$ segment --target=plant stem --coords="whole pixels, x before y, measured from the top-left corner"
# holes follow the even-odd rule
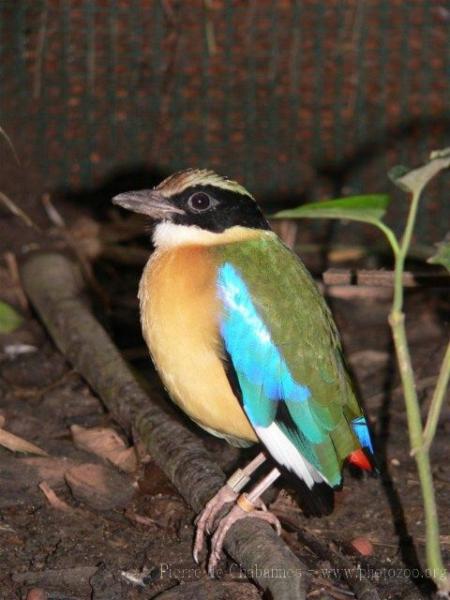
[[[424,506],[426,531],[426,547],[427,567],[440,592],[445,593],[450,593],[450,581],[447,576],[443,562],[440,547],[438,518],[428,448],[423,446],[423,427],[415,385],[414,376],[405,328],[405,316],[403,312],[403,299],[404,295],[402,282],[405,260],[410,244],[416,218],[419,201],[424,185],[419,185],[414,191],[412,198],[406,226],[398,251],[394,250],[395,256],[394,297],[391,311],[389,317],[405,399],[411,450],[416,461],[419,477]],[[441,402],[441,393],[439,390],[437,399],[434,403],[434,410],[437,414],[433,419],[437,419]],[[441,388],[441,374],[444,383],[445,375],[441,373],[437,382]]]
[[[448,589],[450,582],[445,583],[446,573],[441,554],[439,536],[439,528],[436,504],[428,450],[423,447],[422,425],[420,411],[414,381],[404,322],[406,318],[402,312],[392,311],[390,315],[389,320],[392,330],[397,359],[404,392],[410,441],[410,445],[416,461],[423,499],[426,525],[426,550],[427,566],[433,579],[440,590]]]
[[[415,456],[421,488],[424,506],[426,530],[426,550],[427,572],[434,581],[440,593],[448,597],[450,593],[450,580],[443,562],[440,545],[439,529],[439,525],[433,481],[431,467],[428,450],[419,449]]]
[[[437,426],[442,405],[445,397],[445,393],[450,379],[450,343],[449,341],[441,367],[435,389],[433,395],[422,439],[422,445],[425,450],[429,450],[434,437]]]
[[[395,252],[395,267],[394,290],[394,297],[392,311],[396,311],[401,312],[403,304],[403,289],[402,280],[405,260],[407,255],[410,244],[416,218],[420,197],[424,186],[420,186],[414,191],[411,202],[410,208],[407,219],[407,223],[402,238],[400,246],[397,252]]]
[[[394,254],[396,257],[400,250],[397,239],[393,231],[381,221],[373,221],[373,225],[377,226],[385,235],[387,239],[390,244]]]

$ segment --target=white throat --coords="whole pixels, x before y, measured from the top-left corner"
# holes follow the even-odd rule
[[[216,238],[221,234],[218,234],[204,230],[196,226],[179,225],[165,221],[163,221],[155,227],[152,238],[155,247],[160,248],[168,248],[180,245],[191,244],[212,244],[217,243]]]
[[[268,234],[274,235],[273,232],[263,231],[236,226],[228,229],[220,233],[216,233],[202,229],[195,225],[186,226],[163,221],[156,226],[153,233],[152,240],[156,248],[172,248],[177,246],[193,244],[198,245],[212,245],[235,242],[257,237],[261,235]]]

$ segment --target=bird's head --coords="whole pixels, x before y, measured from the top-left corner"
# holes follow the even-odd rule
[[[187,241],[213,243],[234,228],[260,230],[271,229],[252,196],[245,188],[236,182],[208,170],[196,170],[190,169],[173,174],[151,190],[142,190],[123,193],[113,198],[113,203],[126,209],[149,216],[155,223],[153,238],[155,245],[173,245]]]

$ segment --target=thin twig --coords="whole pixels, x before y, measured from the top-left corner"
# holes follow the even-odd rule
[[[40,22],[38,33],[36,52],[36,58],[34,67],[33,90],[33,98],[36,99],[40,97],[42,85],[42,74],[43,56],[47,31],[48,5],[46,0],[41,13]]]
[[[449,342],[442,364],[432,398],[428,415],[422,438],[422,445],[425,450],[429,450],[435,434],[442,406],[444,400],[450,377],[450,344]]]
[[[54,205],[51,200],[50,194],[47,193],[42,196],[41,201],[45,211],[50,221],[61,233],[70,249],[72,250],[78,259],[84,275],[95,293],[104,306],[108,306],[109,299],[95,277],[91,263],[83,253],[78,242],[74,238],[71,231],[67,227],[64,219]]]
[[[33,228],[37,231],[41,231],[40,229],[26,213],[10,199],[7,195],[0,191],[0,200],[11,213],[18,217],[28,226]]]
[[[207,45],[208,52],[209,56],[214,56],[217,50],[216,40],[215,35],[214,26],[213,22],[211,18],[212,4],[211,0],[204,0],[204,5],[206,13],[206,18],[205,29]]]
[[[4,129],[0,126],[0,136],[1,136],[5,139],[18,166],[22,166],[21,165],[18,155],[14,146],[10,138]]]
[[[3,256],[11,278],[13,284],[13,288],[18,301],[21,307],[25,311],[29,311],[29,305],[27,297],[23,289],[20,279],[19,271],[16,256],[11,252],[5,252]]]

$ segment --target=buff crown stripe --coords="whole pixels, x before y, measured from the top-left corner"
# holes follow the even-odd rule
[[[252,195],[242,186],[237,182],[221,176],[210,170],[204,169],[190,169],[173,174],[163,181],[154,189],[159,191],[167,198],[182,192],[189,187],[200,186],[212,186],[221,189],[245,195],[253,199]]]

